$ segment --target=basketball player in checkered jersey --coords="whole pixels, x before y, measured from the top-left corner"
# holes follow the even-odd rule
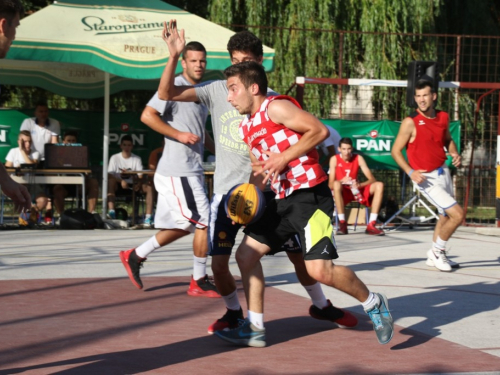
[[[433,235],[432,248],[427,251],[427,266],[434,266],[441,271],[448,272],[460,266],[447,258],[446,245],[452,235],[464,219],[463,209],[456,201],[454,197],[452,181],[449,169],[445,163],[447,159],[446,150],[452,158],[452,164],[457,167],[462,163],[456,144],[452,139],[449,129],[449,117],[447,113],[434,108],[434,103],[437,97],[431,82],[420,79],[416,85],[414,98],[417,105],[417,110],[403,121],[391,152],[394,159],[403,171],[410,177],[414,184],[426,199],[438,209],[439,217]],[[408,159],[408,163],[401,152],[405,147]]]
[[[215,146],[216,164],[214,179],[214,194],[211,198],[209,234],[213,276],[216,285],[226,306],[226,313],[208,327],[208,334],[228,328],[235,328],[243,318],[243,312],[238,298],[235,280],[229,269],[229,260],[241,225],[233,225],[225,212],[224,202],[227,192],[234,186],[248,181],[251,170],[247,147],[238,136],[238,125],[243,117],[227,101],[227,91],[226,81],[220,80],[205,82],[192,87],[176,85],[174,81],[175,70],[180,54],[185,45],[184,30],[178,30],[176,20],[171,20],[164,28],[163,37],[167,44],[170,56],[161,79],[158,91],[159,96],[165,100],[188,102],[200,102],[208,107],[211,115]],[[309,313],[314,319],[328,320],[343,328],[351,328],[357,326],[357,319],[353,314],[335,307],[325,296],[319,283],[308,275],[301,252],[294,235],[272,250],[272,254],[282,251],[286,251],[287,256],[294,265],[298,280],[308,293],[313,303],[309,309]],[[236,64],[243,61],[254,61],[261,64],[263,60],[263,44],[253,33],[243,31],[233,35],[227,45],[232,64]]]
[[[280,245],[294,233],[298,233],[307,270],[315,280],[344,292],[359,300],[372,320],[380,344],[387,344],[393,336],[393,321],[388,308],[387,298],[381,294],[370,292],[364,283],[347,267],[333,264],[332,260],[338,258],[331,222],[334,205],[326,174],[319,164],[316,146],[328,136],[328,130],[317,118],[302,110],[293,98],[286,96],[267,96],[267,77],[262,65],[250,61],[231,66],[225,70],[228,90],[228,101],[242,114],[247,115],[239,126],[239,135],[248,144],[253,170],[253,177],[261,179],[261,185],[269,181],[276,197],[268,203],[263,219],[245,228],[245,236],[237,250],[236,257],[241,273],[248,304],[249,316],[238,328],[216,332],[217,336],[235,344],[262,347],[266,345],[263,320],[264,286],[259,259],[273,248]]]

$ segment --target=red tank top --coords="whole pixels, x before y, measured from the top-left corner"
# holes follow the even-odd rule
[[[263,161],[269,157],[262,152],[268,150],[277,153],[281,153],[299,141],[302,135],[290,129],[283,125],[274,123],[269,117],[267,112],[269,103],[275,100],[289,100],[300,108],[300,105],[292,97],[281,95],[267,97],[259,109],[254,115],[245,117],[239,126],[239,133],[241,137],[249,147],[251,152],[257,159]],[[321,167],[318,161],[319,157],[317,151],[314,149],[298,158],[291,161],[280,173],[276,181],[271,187],[273,191],[277,194],[276,198],[279,199],[290,195],[293,191],[304,188],[311,188],[324,181],[327,180],[327,176]]]
[[[410,115],[415,125],[416,131],[416,136],[413,142],[407,144],[407,155],[409,164],[413,169],[418,170],[432,171],[442,166],[446,159],[445,148],[445,137],[449,124],[449,117],[447,113],[443,111],[436,110],[436,114],[435,118],[430,119],[416,112]]]
[[[347,162],[343,160],[340,154],[336,154],[335,156],[337,164],[335,170],[335,179],[340,180],[347,176],[351,177],[353,179],[357,179],[359,168],[359,161],[357,153],[352,155],[352,160]]]

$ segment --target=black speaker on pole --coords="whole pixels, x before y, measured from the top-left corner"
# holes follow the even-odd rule
[[[408,67],[408,74],[407,97],[406,103],[408,107],[416,108],[417,106],[414,99],[416,83],[420,80],[424,80],[429,81],[433,84],[434,91],[438,94],[439,82],[439,76],[438,63],[433,61],[411,61]]]

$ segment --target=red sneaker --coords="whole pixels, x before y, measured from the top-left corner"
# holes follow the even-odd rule
[[[375,221],[371,221],[367,226],[365,233],[369,235],[382,236],[386,235],[384,234],[386,233],[382,230],[375,227],[376,222]]]
[[[143,265],[147,258],[142,258],[138,257],[134,248],[126,251],[120,251],[119,255],[123,265],[125,268],[131,281],[138,289],[142,289],[143,285],[140,276],[140,269]]]
[[[346,235],[348,234],[347,223],[345,220],[341,220],[340,222],[339,220],[339,226],[336,234],[339,235]]]
[[[188,295],[198,297],[219,298],[221,297],[217,290],[217,289],[213,281],[208,278],[208,275],[204,275],[206,276],[198,280],[194,280],[192,276],[189,288],[187,292]]]
[[[212,324],[208,328],[208,334],[212,334],[216,331],[227,329],[233,329],[238,327],[239,321],[244,319],[243,314],[241,306],[239,310],[235,310],[227,309],[227,310],[223,317],[219,319]]]
[[[358,322],[357,318],[348,311],[339,309],[335,307],[331,304],[330,300],[328,300],[328,304],[325,308],[321,309],[314,305],[311,305],[309,312],[310,316],[315,319],[322,320],[328,320],[336,324],[341,328],[352,328],[357,326]]]

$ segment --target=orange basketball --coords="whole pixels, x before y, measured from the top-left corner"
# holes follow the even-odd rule
[[[266,204],[263,192],[253,184],[247,183],[239,184],[233,187],[228,193],[225,200],[225,209],[228,216],[236,223],[245,225],[253,223],[260,219],[265,210]]]

